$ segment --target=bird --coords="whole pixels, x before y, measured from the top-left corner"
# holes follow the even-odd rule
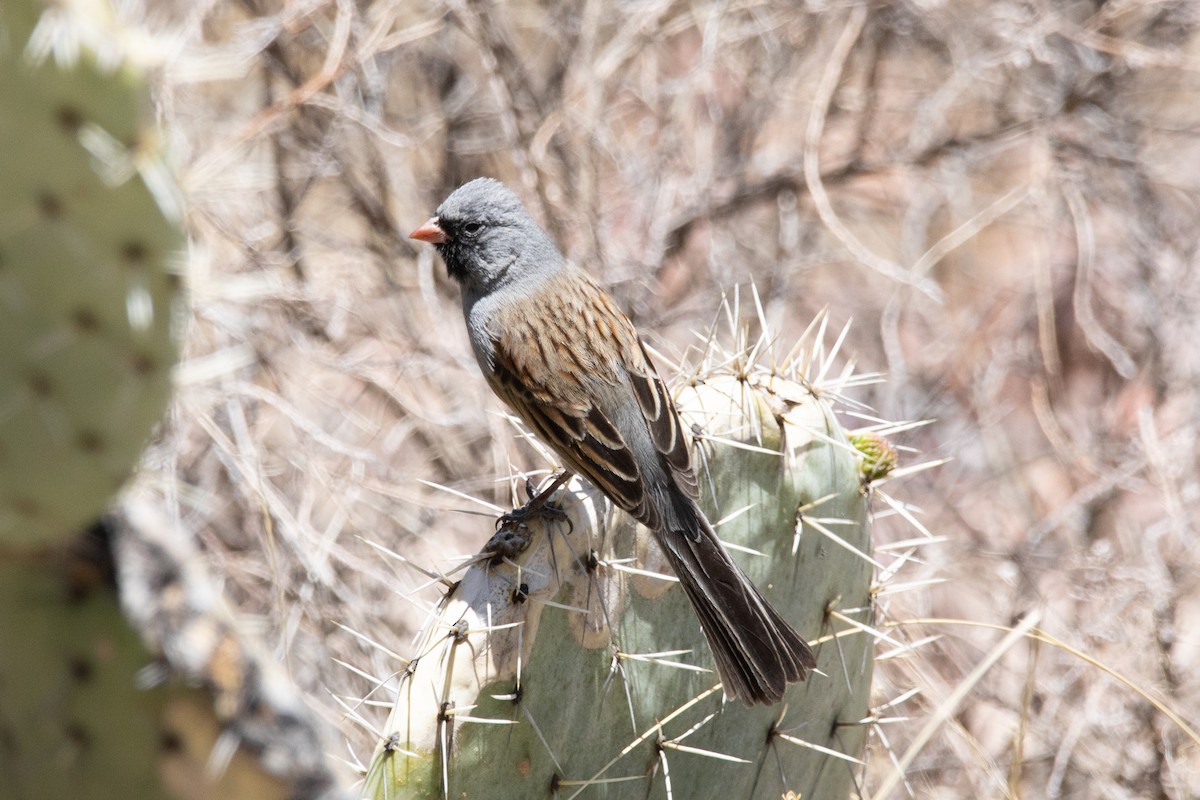
[[[499,181],[484,177],[469,181],[453,191],[409,238],[434,245],[459,288],[471,347],[490,388],[564,461],[567,471],[529,505],[544,499],[573,472],[581,475],[651,531],[691,603],[712,652],[725,694],[749,706],[778,703],[791,683],[802,681],[817,662],[809,645],[770,604],[730,557],[698,503],[700,493],[689,442],[671,395],[652,364],[634,326],[615,301],[582,267],[565,258],[549,235],[531,217],[516,194]]]

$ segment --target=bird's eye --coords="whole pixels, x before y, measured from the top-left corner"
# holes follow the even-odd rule
[[[481,232],[484,227],[482,223],[476,222],[467,222],[462,226],[462,230],[465,235],[469,237],[475,237]]]

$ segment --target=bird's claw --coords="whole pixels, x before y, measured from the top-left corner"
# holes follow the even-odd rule
[[[523,525],[527,520],[538,517],[554,521],[566,521],[570,524],[570,520],[564,509],[556,503],[551,502],[539,495],[520,507],[498,516],[496,523],[497,530],[507,527],[513,527]]]
[[[573,533],[573,524],[564,509],[559,505],[551,501],[551,497],[565,481],[565,476],[553,482],[546,490],[538,493],[530,480],[526,479],[525,488],[528,500],[524,505],[499,516],[496,522],[496,530],[521,527],[530,519],[536,517],[557,522],[566,521]]]

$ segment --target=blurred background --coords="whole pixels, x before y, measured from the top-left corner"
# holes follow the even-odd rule
[[[876,528],[877,545],[920,535],[898,506],[943,540],[904,572],[915,589],[879,597],[879,624],[898,640],[931,640],[880,667],[874,701],[881,706],[915,688],[873,740],[862,785],[869,790],[1003,633],[933,619],[1009,625],[1036,608],[1044,629],[1127,679],[1051,645],[1023,641],[990,670],[907,769],[911,797],[1182,798],[1200,796],[1200,751],[1128,684],[1162,699],[1187,719],[1200,719],[1200,550],[1194,537],[1200,372],[1200,269],[1197,264],[1197,193],[1200,188],[1200,6],[1188,0],[811,2],[760,0],[474,1],[212,0],[120,6],[156,32],[144,44],[166,54],[156,105],[187,196],[192,303],[178,400],[149,465],[182,521],[199,536],[209,563],[322,715],[344,729],[364,759],[372,738],[346,720],[327,692],[361,698],[373,685],[334,663],[335,656],[381,676],[400,667],[341,627],[364,632],[400,653],[425,615],[425,575],[388,564],[365,541],[378,542],[431,569],[449,569],[491,535],[490,511],[433,483],[508,508],[517,469],[549,467],[518,439],[480,376],[466,341],[456,291],[432,251],[405,238],[459,182],[484,174],[507,181],[567,252],[608,286],[674,375],[717,315],[723,294],[754,285],[783,351],[825,307],[834,332],[850,324],[841,358],[886,379],[854,395],[888,421],[932,421],[894,437],[904,466],[947,460],[887,484]]]

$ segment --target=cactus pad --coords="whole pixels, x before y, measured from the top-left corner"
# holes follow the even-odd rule
[[[91,41],[85,30],[69,37],[69,25],[103,25],[104,19],[83,19],[77,9],[54,8],[38,21],[43,6],[31,0],[18,0],[0,10],[0,184],[0,342],[5,343],[0,358],[0,542],[27,541],[70,533],[97,516],[127,477],[166,404],[176,349],[171,320],[176,281],[165,266],[181,240],[178,226],[166,217],[141,175],[161,175],[154,132],[138,123],[145,118],[146,90],[137,70],[117,54],[106,52],[104,68],[86,47],[72,53],[70,45]],[[109,5],[78,3],[102,16]],[[56,58],[32,52],[52,48]]]
[[[789,790],[811,798],[847,797],[864,741],[874,639],[843,619],[869,625],[871,567],[866,503],[854,454],[826,404],[797,384],[770,376],[722,376],[686,389],[678,400],[682,414],[704,434],[697,445],[705,509],[743,568],[769,599],[814,645],[822,673],[791,687],[779,706],[750,708],[724,701],[699,624],[647,531],[584,485],[572,483],[561,504],[569,520],[542,518],[499,533],[446,597],[400,681],[400,695],[367,777],[364,797],[547,798],[780,797]]]

